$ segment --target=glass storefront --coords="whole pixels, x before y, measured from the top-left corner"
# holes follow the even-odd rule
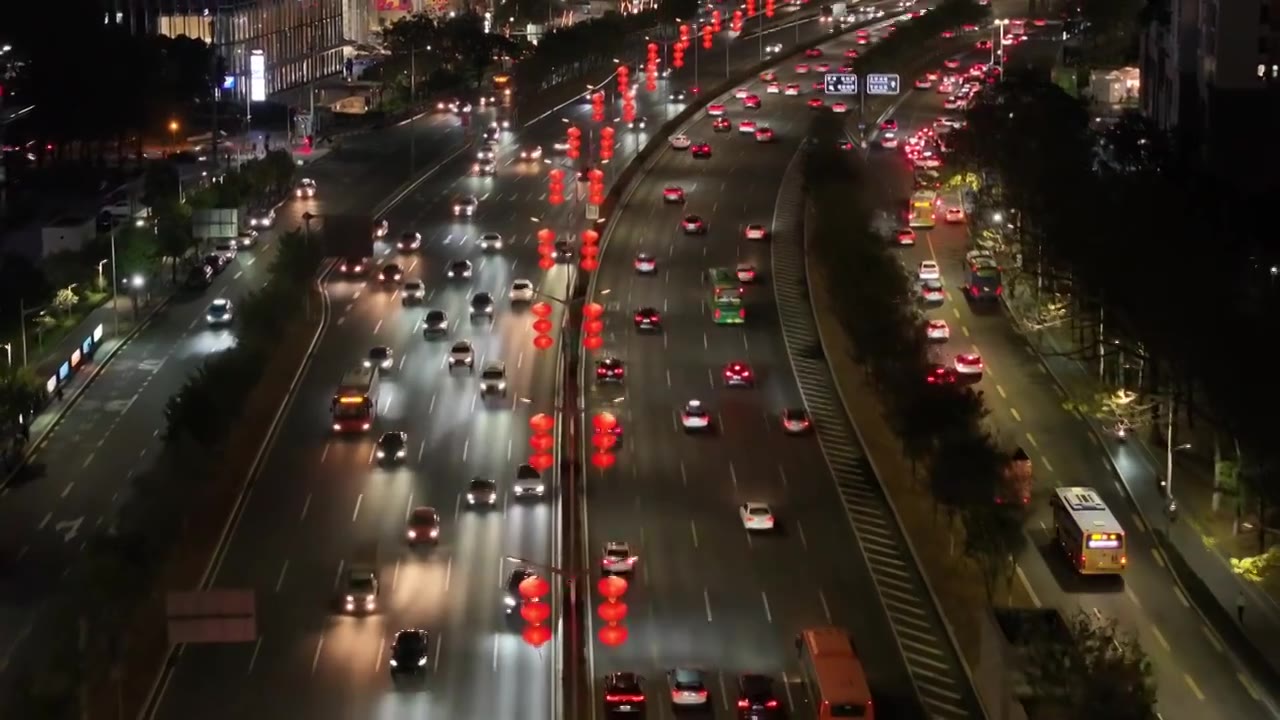
[[[254,50],[262,50],[266,59],[266,90],[268,95],[299,86],[311,80],[341,72],[344,58],[343,0],[163,0],[155,1],[139,0],[148,6],[151,32],[168,35],[182,34],[212,42],[218,54],[225,59],[228,74],[237,77],[235,95],[242,99],[248,87],[249,57]]]

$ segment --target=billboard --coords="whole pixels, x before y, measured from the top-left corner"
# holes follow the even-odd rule
[[[261,102],[267,100],[266,83],[265,56],[261,50],[254,50],[250,57],[250,75],[249,79],[250,101]]]

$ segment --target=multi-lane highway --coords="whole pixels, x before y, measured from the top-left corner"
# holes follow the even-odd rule
[[[528,419],[537,412],[554,412],[556,353],[533,349],[530,314],[505,299],[514,278],[530,278],[549,299],[562,296],[568,269],[563,265],[545,273],[538,268],[533,235],[541,225],[576,234],[585,228],[583,190],[569,178],[569,202],[555,209],[546,202],[546,163],[519,162],[516,149],[537,144],[548,151],[566,130],[561,118],[587,127],[589,106],[574,105],[501,138],[496,178],[471,176],[472,152],[462,154],[383,212],[391,228],[386,242],[378,241],[372,271],[355,279],[334,274],[325,285],[333,316],[282,426],[216,575],[216,586],[257,590],[260,639],[252,646],[188,646],[165,681],[156,714],[160,718],[293,715],[324,717],[547,717],[553,682],[551,644],[537,651],[525,645],[504,614],[500,586],[512,567],[505,555],[550,564],[554,518],[552,502],[516,502],[509,491],[515,468],[528,456]],[[373,345],[391,346],[396,360],[381,385],[376,426],[370,434],[337,438],[330,431],[330,402],[341,374],[360,362]],[[394,692],[387,673],[389,643],[396,630],[421,626],[432,634],[425,692]],[[333,611],[342,571],[354,563],[375,564],[382,584],[381,611],[367,617],[345,617]],[[485,401],[479,397],[476,375],[445,369],[447,348],[460,338],[473,341],[478,367],[495,360],[506,363],[507,395]],[[442,536],[437,547],[410,549],[404,541],[406,514],[415,506],[435,506],[442,518]],[[397,286],[380,286],[373,273],[393,260],[428,287],[424,305],[403,307]],[[389,429],[408,432],[409,452],[403,465],[388,469],[373,462],[374,440]],[[498,506],[485,512],[466,509],[466,484],[477,475],[499,481]],[[640,91],[638,112],[650,118],[650,131],[679,107],[666,104],[667,82],[653,98]],[[619,132],[615,160],[605,167],[609,181],[649,136]],[[426,309],[444,309],[451,319],[447,338],[425,341],[420,326]],[[499,302],[494,322],[468,320],[469,300],[479,291],[491,292]],[[480,199],[474,219],[452,218],[452,199],[463,194]],[[391,244],[406,230],[422,234],[422,250],[399,254]],[[465,258],[475,265],[471,280],[446,280],[446,265]],[[507,240],[504,250],[485,253],[476,241],[484,232],[499,232]],[[733,66],[744,67],[756,60],[755,46],[734,45]],[[312,212],[324,217],[330,198],[323,185]],[[816,31],[805,26],[802,39]]]
[[[742,84],[764,100],[761,110],[748,110],[733,96],[723,99],[734,127],[729,132],[713,132],[711,117],[700,117],[686,130],[690,137],[712,143],[712,158],[694,158],[687,151],[669,150],[640,182],[613,224],[593,298],[606,305],[606,343],[591,360],[613,355],[627,364],[623,385],[594,383],[594,365],[586,366],[588,418],[604,409],[619,416],[624,435],[615,468],[588,475],[589,545],[584,563],[594,571],[606,541],[628,541],[639,558],[627,597],[629,640],[619,648],[595,643],[592,649],[595,679],[614,671],[636,671],[646,678],[651,717],[669,716],[665,671],[690,665],[706,671],[716,716],[736,718],[737,674],[758,671],[775,677],[777,692],[796,717],[813,717],[793,640],[802,628],[834,624],[849,629],[863,657],[879,712],[892,717],[972,717],[975,713],[968,684],[888,514],[849,519],[848,503],[879,508],[878,495],[845,475],[846,467],[862,465],[851,432],[843,445],[783,433],[780,411],[809,404],[819,422],[829,421],[832,397],[801,392],[780,330],[770,243],[744,239],[746,224],[771,226],[783,168],[794,156],[811,120],[814,74],[797,75],[792,61],[778,68],[779,81],[804,84],[800,98],[767,93],[763,81]],[[708,268],[754,265],[759,279],[746,286],[745,325],[713,325]],[[747,501],[768,502],[778,521],[779,531],[752,535],[745,531],[737,507]],[[715,432],[693,435],[682,431],[679,412],[693,398],[711,410]],[[745,362],[756,376],[753,388],[728,387],[722,372],[730,362]],[[662,332],[639,332],[632,314],[644,306],[661,311]],[[775,130],[774,143],[760,143],[737,127],[745,119]],[[683,235],[680,218],[692,212],[709,224],[707,235]],[[849,41],[828,42],[822,62],[840,65]],[[632,262],[642,251],[657,258],[657,273],[638,274]],[[664,189],[678,186],[686,192],[684,203],[664,202]]]
[[[234,342],[235,329],[209,329],[204,321],[207,305],[215,296],[237,300],[267,280],[276,234],[302,226],[301,214],[315,207],[292,199],[278,210],[276,228],[263,234],[257,248],[242,252],[203,294],[179,294],[135,338],[123,347],[39,448],[32,462],[40,471],[24,485],[6,488],[0,501],[0,526],[5,528],[3,552],[7,569],[0,582],[0,673],[8,669],[19,655],[20,646],[33,630],[36,612],[48,594],[55,591],[67,568],[78,556],[86,538],[98,528],[109,524],[128,491],[131,476],[147,467],[160,447],[164,405],[210,353],[218,352]],[[414,171],[420,171],[461,145],[465,134],[456,117],[436,114],[376,134],[346,138],[344,146],[306,169],[330,199],[327,206],[341,213],[370,208]]]
[[[950,322],[952,339],[936,349],[940,360],[949,361],[958,352],[980,352],[987,370],[976,387],[984,392],[992,425],[1003,442],[1024,447],[1035,463],[1036,489],[1026,530],[1030,547],[1017,559],[1030,595],[1037,603],[1070,611],[1078,607],[1105,618],[1117,618],[1124,629],[1135,632],[1152,659],[1159,688],[1159,708],[1164,719],[1259,717],[1275,709],[1181,592],[1160,559],[1148,530],[1116,481],[1102,451],[1084,423],[1063,408],[1062,393],[999,308],[968,303],[960,290],[965,273],[965,253],[972,248],[964,224],[946,225],[940,216],[936,228],[920,232],[916,246],[900,248],[903,264],[913,276],[921,260],[938,261],[947,291],[947,302],[928,310],[926,316]],[[1121,583],[1084,580],[1071,571],[1052,540],[1052,516],[1046,502],[1054,486],[1087,485],[1095,487],[1127,531],[1129,566]],[[924,90],[909,94],[894,114],[901,127],[900,138],[932,124],[939,116],[959,114],[942,108],[944,95]],[[906,197],[911,191],[911,172],[901,151],[873,148],[868,159],[876,171],[870,176],[884,179],[884,202]],[[989,59],[986,50],[967,55],[963,67]]]

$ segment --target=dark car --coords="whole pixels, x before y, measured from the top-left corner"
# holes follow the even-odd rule
[[[802,408],[787,408],[782,411],[781,416],[781,420],[784,431],[789,434],[803,434],[810,431],[812,424],[808,412]]]
[[[780,717],[781,706],[773,690],[773,679],[765,675],[746,673],[739,676],[738,683],[739,694],[737,704],[739,720],[762,720],[769,718]]]
[[[607,713],[614,714],[629,714],[644,715],[646,699],[642,688],[643,678],[635,673],[629,672],[616,672],[606,675],[604,685],[604,706]]]
[[[416,232],[404,232],[401,236],[397,243],[397,249],[402,252],[407,252],[419,249],[421,245],[421,235]]]
[[[227,268],[229,260],[226,256],[219,253],[211,253],[206,255],[202,258],[202,262],[212,270],[215,275],[220,273]]]
[[[553,257],[556,262],[563,263],[568,263],[573,261],[575,253],[572,243],[567,240],[562,239],[555,241],[553,249]]]
[[[403,277],[403,270],[398,264],[392,263],[383,266],[379,274],[380,281],[388,284],[400,282]]]
[[[643,331],[659,331],[661,328],[661,321],[659,312],[655,308],[649,307],[643,307],[636,311],[634,318],[636,328]]]
[[[411,545],[416,545],[420,543],[438,543],[441,523],[439,513],[434,507],[426,506],[418,506],[411,511],[406,523],[406,540]]]
[[[425,675],[429,658],[430,636],[427,631],[415,628],[402,630],[397,632],[391,648],[389,664],[391,676],[395,680],[407,677],[420,677]]]
[[[690,148],[691,155],[695,158],[710,158],[712,155],[712,149],[710,144],[704,142],[702,143],[695,143]]]
[[[398,464],[405,459],[407,452],[407,434],[399,431],[391,431],[383,434],[377,442],[375,454],[378,461],[385,464]]]
[[[478,292],[473,295],[470,302],[470,316],[473,321],[478,318],[492,320],[494,316],[495,302],[490,293],[486,292]]]
[[[351,276],[359,275],[365,272],[369,262],[367,258],[353,257],[349,257],[342,260],[339,266],[339,271],[344,274]]]
[[[519,586],[525,579],[537,575],[531,568],[520,566],[511,571],[504,585],[504,602],[505,612],[509,615],[517,613],[522,599],[519,592]]]
[[[615,357],[606,357],[597,361],[596,366],[596,373],[597,381],[602,382],[622,382],[625,372],[624,362]]]
[[[481,477],[474,477],[468,484],[466,496],[468,507],[480,508],[485,507],[494,507],[497,503],[497,485],[495,481]]]
[[[678,90],[670,93],[668,97],[668,101],[674,103],[684,103],[688,98],[688,94],[682,90]]]
[[[449,327],[449,321],[446,312],[442,310],[434,309],[436,310],[428,310],[424,317],[423,324],[423,334],[425,339],[430,339],[447,334]]]
[[[203,262],[199,264],[192,266],[188,272],[186,279],[186,285],[190,288],[199,290],[207,288],[211,285],[215,274],[213,268]]]
[[[725,117],[718,117],[713,120],[712,125],[713,131],[718,132],[730,132],[733,127],[732,121]]]

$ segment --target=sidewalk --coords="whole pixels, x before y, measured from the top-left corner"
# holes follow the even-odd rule
[[[19,479],[28,459],[40,448],[47,437],[114,356],[158,312],[169,303],[173,289],[167,268],[156,277],[157,286],[137,305],[137,313],[129,296],[121,295],[115,299],[109,299],[90,313],[58,342],[49,344],[39,351],[29,346],[27,366],[46,384],[49,393],[43,405],[37,408],[34,418],[27,425],[26,440],[14,458],[0,458],[0,489]],[[60,383],[55,380],[62,372],[64,363],[67,375]],[[73,365],[73,359],[78,349],[80,359]]]
[[[1280,688],[1280,607],[1267,586],[1278,581],[1273,577],[1256,583],[1233,571],[1232,560],[1257,554],[1257,530],[1233,535],[1235,500],[1228,496],[1216,512],[1212,507],[1213,470],[1186,453],[1175,452],[1173,474],[1177,504],[1176,521],[1169,520],[1166,495],[1160,484],[1167,464],[1163,430],[1149,427],[1134,429],[1126,442],[1119,442],[1102,418],[1082,416],[1163,552],[1170,569],[1202,615],[1263,684]],[[1067,397],[1077,402],[1092,404],[1099,393],[1114,391],[1115,387],[1104,387],[1076,354],[1069,328],[1061,324],[1035,329],[1029,321],[1040,313],[1030,282],[1022,283],[1014,270],[1008,280],[1022,292],[1004,295],[1005,307]],[[1188,438],[1194,433],[1180,428],[1175,430],[1175,442]],[[1243,623],[1237,621],[1237,604],[1242,595],[1244,600]],[[1015,267],[1011,257],[1002,258],[1003,267]],[[1201,446],[1212,452],[1212,440]]]

